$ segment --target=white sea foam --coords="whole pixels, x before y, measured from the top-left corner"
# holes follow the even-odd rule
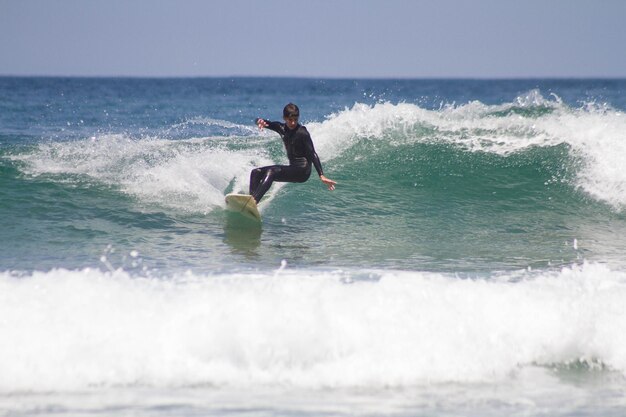
[[[432,273],[389,271],[343,271],[321,272],[284,269],[279,272],[198,276],[191,273],[164,279],[134,277],[121,270],[106,273],[92,269],[73,271],[60,269],[17,277],[7,272],[0,274],[0,391],[74,390],[92,386],[142,385],[168,387],[202,384],[237,387],[265,386],[324,387],[382,387],[453,381],[463,382],[498,381],[530,366],[564,364],[576,361],[599,363],[626,375],[626,274],[594,264],[538,274],[524,273],[488,279],[464,279]],[[370,274],[377,279],[358,280]]]

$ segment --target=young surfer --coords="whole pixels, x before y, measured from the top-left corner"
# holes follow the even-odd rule
[[[258,168],[251,170],[249,192],[258,203],[274,181],[281,182],[306,182],[311,174],[311,164],[315,167],[320,179],[331,191],[335,189],[336,182],[325,177],[322,168],[320,160],[314,148],[310,135],[305,127],[299,124],[299,109],[294,103],[288,103],[283,110],[284,123],[257,118],[256,123],[260,129],[267,128],[278,133],[283,141],[289,161],[289,165],[275,165]]]

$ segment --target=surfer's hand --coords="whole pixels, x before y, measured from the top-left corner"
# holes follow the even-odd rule
[[[327,186],[330,191],[333,191],[335,188],[336,182],[327,178],[323,175],[321,175],[320,178],[321,181]]]
[[[259,129],[263,130],[262,129],[268,126],[268,124],[264,119],[260,118],[258,119],[257,120],[257,124],[259,128]]]

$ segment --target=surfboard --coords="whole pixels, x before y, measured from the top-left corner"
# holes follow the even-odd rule
[[[254,199],[251,195],[241,194],[236,194],[233,193],[226,195],[225,199],[228,210],[239,213],[251,219],[253,219],[259,222],[261,221],[261,217]]]

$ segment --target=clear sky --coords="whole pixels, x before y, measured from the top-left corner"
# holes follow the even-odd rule
[[[0,0],[0,75],[157,76],[279,76],[355,78],[372,77],[398,78],[447,77],[489,78],[499,77],[626,77],[626,0],[246,0]]]

